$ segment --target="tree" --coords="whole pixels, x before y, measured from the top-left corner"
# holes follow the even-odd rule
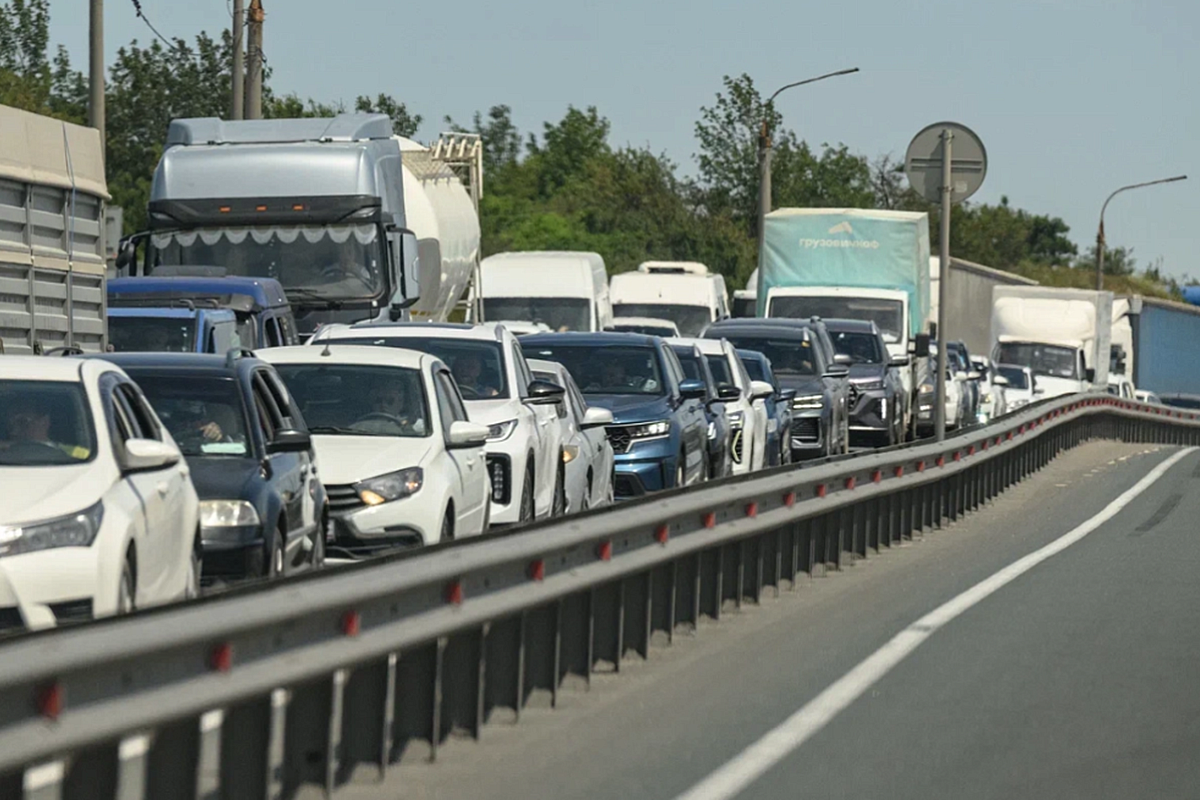
[[[386,114],[392,121],[394,133],[399,136],[407,138],[414,136],[423,120],[420,115],[411,114],[404,103],[399,102],[389,95],[380,93],[374,101],[363,95],[357,96],[355,110],[361,113],[379,113]]]

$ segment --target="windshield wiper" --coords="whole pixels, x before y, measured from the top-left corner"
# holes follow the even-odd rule
[[[374,435],[357,429],[335,426],[309,426],[309,432],[314,434],[323,435],[346,435],[367,436]]]
[[[333,309],[340,309],[345,301],[333,298],[326,294],[315,290],[302,288],[290,288],[285,290],[285,294],[291,297],[295,297],[307,300],[315,300],[327,304],[327,307]]]

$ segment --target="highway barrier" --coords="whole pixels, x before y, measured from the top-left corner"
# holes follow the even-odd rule
[[[652,636],[663,642],[707,616],[719,620],[728,608],[797,587],[802,577],[839,568],[966,514],[1073,446],[1092,438],[1181,445],[1200,445],[1200,420],[1191,413],[1099,395],[1052,399],[938,443],[921,443],[805,467],[790,466],[681,490],[477,540],[306,576],[117,619],[25,636],[0,645],[0,798],[119,800],[282,798],[311,783],[332,793],[359,769],[383,773],[408,751],[436,758],[439,745],[454,733],[480,737],[494,712],[518,717],[532,692],[545,692],[554,705],[565,678],[585,684],[597,670],[620,671],[624,659],[648,657]]]

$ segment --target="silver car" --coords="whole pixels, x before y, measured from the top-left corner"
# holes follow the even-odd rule
[[[536,378],[565,387],[564,401],[556,406],[558,419],[562,429],[565,505],[566,513],[573,513],[611,504],[613,499],[614,452],[607,435],[606,426],[613,424],[613,415],[608,409],[588,406],[570,373],[560,363],[543,360],[530,359],[528,363]]]

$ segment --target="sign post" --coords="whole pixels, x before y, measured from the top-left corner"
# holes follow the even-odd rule
[[[983,143],[971,130],[957,123],[944,122],[927,126],[914,137],[906,153],[905,170],[911,187],[928,201],[941,203],[939,262],[939,290],[938,295],[936,393],[934,404],[934,424],[936,441],[943,441],[945,437],[947,344],[950,335],[945,326],[950,276],[950,231],[952,207],[974,194],[981,185],[986,174],[987,158]]]

